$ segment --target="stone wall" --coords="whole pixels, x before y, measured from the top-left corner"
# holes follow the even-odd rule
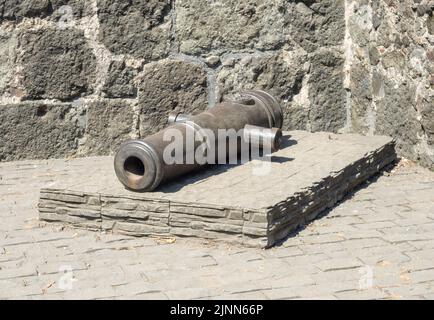
[[[281,100],[285,115],[284,128],[339,132],[353,131],[368,134],[389,134],[397,137],[400,153],[433,168],[434,133],[432,92],[433,88],[433,1],[264,0],[1,0],[0,8],[0,161],[19,159],[112,154],[124,139],[142,137],[163,127],[170,111],[199,112],[218,103],[224,95],[243,89],[261,88],[268,91]]]
[[[384,134],[396,138],[398,152],[403,156],[419,162],[424,165],[434,169],[434,19],[433,15],[434,1],[418,0],[388,1],[347,0],[347,31],[345,40],[346,58],[346,76],[345,87],[348,92],[348,119],[347,130],[369,134]]]

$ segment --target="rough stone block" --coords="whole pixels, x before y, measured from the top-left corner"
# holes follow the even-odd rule
[[[57,190],[42,190],[40,194],[40,203],[37,205],[40,213],[40,218],[45,221],[59,223],[59,222],[76,227],[82,227],[93,230],[101,230],[101,204],[99,199],[99,195],[91,194],[86,194],[74,191],[68,192],[60,192]]]
[[[409,84],[397,88],[393,81],[389,81],[385,78],[383,87],[385,94],[383,99],[377,103],[377,110],[376,133],[381,134],[387,134],[396,138],[397,147],[397,151],[401,154],[409,158],[413,156],[415,152],[414,147],[418,144],[420,135],[422,135],[423,129],[418,119],[417,111],[411,107],[415,98],[415,94],[416,88]]]
[[[74,108],[69,104],[59,105],[49,105],[38,103],[25,103],[23,104],[0,105],[0,135],[1,139],[0,150],[0,160],[8,161],[32,157],[35,158],[64,157],[75,153],[78,146],[78,139],[83,136],[84,126],[84,111]]]
[[[85,133],[86,137],[83,148],[80,152],[89,155],[103,155],[112,154],[116,152],[121,142],[129,139],[133,137],[134,130],[136,130],[134,122],[134,104],[118,100],[103,100],[86,103],[87,114],[87,120]]]
[[[138,74],[138,70],[134,67],[128,64],[127,64],[125,60],[120,61],[112,61],[110,64],[107,78],[104,84],[103,91],[107,98],[131,98],[136,97],[137,93],[137,88],[133,81]]]
[[[14,62],[16,54],[17,41],[16,36],[11,30],[7,30],[3,28],[0,28],[0,43],[2,44],[0,47],[0,96],[4,94],[9,91],[10,86],[14,78],[15,65]]]
[[[373,82],[372,78],[365,76],[370,73],[370,69],[366,65],[364,62],[355,62],[353,67],[351,70],[351,82],[350,87],[353,97],[351,111],[352,124],[353,130],[364,134],[368,134],[370,129],[370,124],[367,120],[367,116],[370,109],[372,105],[372,92]]]
[[[299,49],[295,50],[286,50],[270,53],[235,56],[228,55],[222,62],[222,67],[218,70],[216,78],[220,95],[230,94],[245,89],[259,88],[269,92],[281,102],[284,114],[284,129],[297,129],[317,131],[330,131],[337,132],[345,126],[347,119],[347,99],[343,81],[344,77],[343,67],[345,62],[341,53],[335,49],[322,49],[309,55],[305,50]]]
[[[97,231],[101,230],[101,221],[88,219],[84,218],[81,216],[77,216],[61,214],[55,213],[50,211],[46,212],[40,207],[39,212],[40,219],[49,222],[54,223],[65,224],[71,226],[83,228]]]
[[[423,105],[421,112],[422,117],[421,122],[421,123],[426,134],[428,138],[428,144],[434,147],[434,101],[426,101]]]
[[[141,110],[140,115],[140,135],[145,136],[156,132],[162,129],[166,126],[169,113],[173,111],[177,111],[187,113],[198,113],[206,109],[208,105],[206,92],[207,80],[206,74],[202,67],[192,63],[180,61],[163,60],[159,62],[149,64],[145,66],[140,79],[138,99]]]
[[[13,20],[20,18],[27,17],[42,17],[48,15],[50,11],[50,0],[42,0],[38,1],[34,0],[4,0],[0,5],[0,17],[4,19]]]
[[[177,35],[179,39],[181,52],[194,55],[205,54],[209,52],[225,52],[231,50],[255,50],[266,51],[278,49],[295,43],[310,52],[324,46],[340,45],[343,41],[345,32],[344,7],[344,1],[289,1],[275,0],[271,1],[259,0],[244,0],[235,2],[230,0],[205,2],[200,0],[190,1],[183,0],[176,3],[177,13],[176,17]]]
[[[325,46],[339,46],[343,41],[345,33],[345,1],[341,0],[310,0],[308,1],[291,1],[287,10],[288,18],[291,28],[291,36],[293,40],[307,51],[311,52]]]
[[[171,1],[163,0],[140,1],[138,0],[131,1],[103,0],[98,2],[98,16],[100,27],[99,39],[113,54],[130,54],[137,58],[147,61],[154,60],[166,57],[169,52],[171,33]]]
[[[96,67],[96,59],[90,47],[86,42],[82,32],[74,29],[66,29],[42,28],[42,29],[22,31],[19,36],[20,49],[21,53],[18,59],[18,65],[20,66],[21,74],[17,75],[20,80],[16,92],[18,97],[26,100],[35,99],[51,99],[68,100],[93,93],[93,84]]]
[[[344,77],[343,70],[344,61],[340,53],[335,50],[323,50],[314,54],[311,59],[311,71],[309,79],[309,93],[310,103],[309,118],[312,131],[329,131],[336,132],[345,126],[346,118],[346,94],[343,82]]]
[[[116,222],[112,229],[113,232],[117,232],[123,234],[127,234],[136,236],[145,235],[160,235],[169,234],[170,227],[166,227],[152,226],[138,223],[120,222]]]
[[[351,62],[346,79],[348,94],[348,110],[352,115],[347,127],[353,131],[365,134],[387,134],[396,139],[398,154],[430,168],[434,167],[434,148],[432,144],[432,135],[427,114],[427,110],[432,109],[433,92],[432,81],[434,72],[433,57],[431,51],[432,45],[429,34],[433,8],[429,1],[417,1],[405,0],[394,3],[381,0],[372,2],[360,1],[347,1],[348,38],[345,43],[347,58]]]
[[[292,100],[294,96],[300,92],[303,79],[306,75],[306,65],[308,65],[308,55],[303,51],[282,51],[280,52],[257,56],[257,55],[248,56],[241,58],[236,58],[230,57],[223,61],[222,67],[218,73],[217,77],[217,81],[219,88],[219,93],[222,95],[236,93],[248,89],[261,89],[270,93],[280,101],[282,101],[285,113],[285,122],[290,117],[294,117],[286,109],[287,103]]]
[[[162,186],[153,192],[135,193],[124,189],[115,176],[111,157],[94,158],[94,168],[76,169],[73,186],[60,181],[55,185],[42,190],[39,205],[42,220],[65,219],[66,223],[75,222],[79,213],[83,212],[83,221],[87,223],[89,219],[97,219],[100,212],[100,229],[139,236],[146,235],[173,235],[235,242],[250,246],[269,247],[285,238],[296,228],[307,223],[342,199],[347,193],[377,173],[384,167],[396,159],[393,141],[386,137],[364,137],[356,135],[336,135],[329,133],[311,133],[295,131],[284,133],[294,141],[285,141],[282,149],[273,154],[269,172],[266,176],[254,175],[254,169],[262,163],[256,160],[224,170],[215,165]],[[100,194],[99,210],[94,200]],[[234,185],[233,181],[241,178],[245,181]],[[57,215],[47,217],[47,212]]]
[[[176,3],[177,14],[176,19],[176,31],[180,44],[180,51],[187,54],[197,55],[214,50],[223,51],[237,49],[247,49],[270,50],[278,48],[286,43],[289,37],[289,32],[286,14],[288,7],[286,1],[280,0],[269,1],[265,0],[244,0],[235,2],[230,0],[216,1],[209,1],[195,0],[191,1],[181,0]]]
[[[73,17],[78,17],[78,18],[91,13],[89,2],[88,0],[5,0],[0,3],[0,18],[7,20],[20,20],[24,18],[34,18],[32,17],[44,18],[52,15],[54,18],[58,19],[67,12],[63,10],[65,6],[69,6],[72,10]]]

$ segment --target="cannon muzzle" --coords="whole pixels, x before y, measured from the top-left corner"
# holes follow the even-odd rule
[[[282,110],[275,98],[263,91],[254,90],[243,92],[231,101],[226,101],[197,115],[175,114],[170,115],[168,121],[170,125],[166,128],[141,140],[133,140],[123,143],[115,156],[114,166],[116,174],[121,183],[131,190],[136,191],[152,191],[162,183],[168,181],[192,171],[206,164],[214,164],[216,160],[226,159],[241,152],[243,144],[248,144],[250,148],[254,147],[275,151],[279,148],[282,136],[281,130],[283,119]],[[228,132],[235,133],[238,139],[235,147],[230,146],[228,134],[222,136],[222,132]]]

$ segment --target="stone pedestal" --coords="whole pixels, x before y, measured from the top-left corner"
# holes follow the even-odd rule
[[[270,162],[253,161],[240,165],[222,165],[210,166],[159,188],[155,192],[135,193],[124,189],[115,176],[112,157],[95,157],[92,166],[77,170],[73,185],[59,181],[49,187],[41,190],[39,208],[41,220],[61,223],[84,228],[140,236],[171,236],[196,237],[240,243],[249,246],[269,247],[283,239],[298,227],[306,223],[337,203],[350,191],[373,176],[396,159],[393,140],[387,137],[367,137],[356,135],[339,135],[328,133],[310,133],[302,131],[284,132],[286,138],[282,150],[273,154]]]

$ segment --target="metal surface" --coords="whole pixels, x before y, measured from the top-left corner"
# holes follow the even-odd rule
[[[272,151],[278,150],[282,134],[281,130],[283,117],[281,108],[275,98],[263,91],[255,90],[242,92],[234,101],[227,101],[197,115],[171,114],[168,120],[171,125],[165,129],[142,140],[131,140],[122,145],[116,155],[114,165],[116,174],[121,183],[131,190],[138,191],[152,191],[162,183],[173,179],[206,164],[196,159],[195,155],[201,152],[199,148],[203,147],[203,141],[194,141],[189,144],[187,140],[193,135],[202,135],[214,148],[219,142],[219,129],[231,130],[237,132],[243,132],[243,139],[248,139],[251,146],[263,148],[267,147]],[[183,161],[175,163],[166,163],[165,158],[168,147],[174,142],[166,137],[172,132],[177,132],[182,139],[181,145]],[[226,157],[240,153],[240,144],[235,148],[225,148]],[[206,132],[213,132],[212,137]],[[216,157],[222,156],[217,152]],[[262,130],[265,128],[273,130]]]

